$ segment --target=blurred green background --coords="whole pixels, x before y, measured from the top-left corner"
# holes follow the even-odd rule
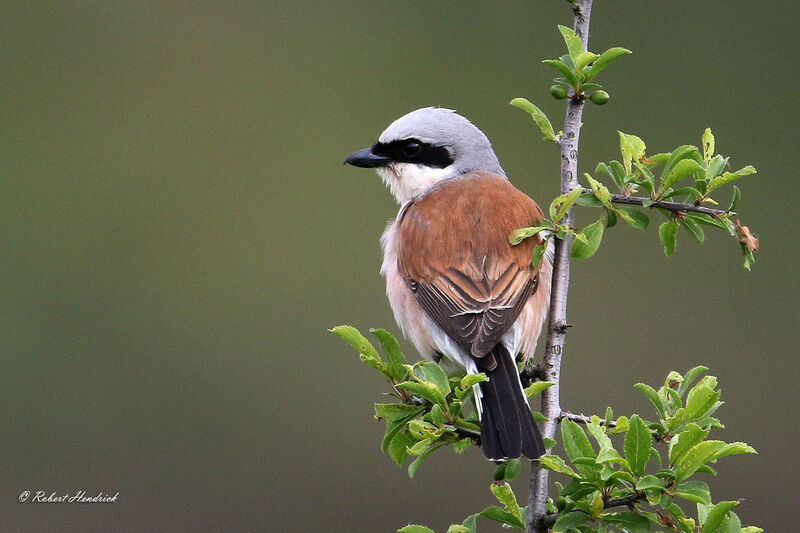
[[[431,457],[413,480],[378,450],[383,425],[371,419],[372,405],[386,389],[379,377],[325,329],[341,323],[397,330],[384,295],[378,238],[397,207],[374,173],[341,165],[345,155],[371,144],[391,120],[417,107],[437,105],[458,109],[486,132],[515,184],[545,205],[558,193],[558,153],[509,99],[522,95],[541,105],[559,130],[564,107],[547,93],[554,73],[539,61],[564,53],[556,24],[572,24],[566,2],[141,2],[4,2],[0,8],[2,82],[0,86],[0,269],[0,454],[0,510],[4,531],[393,531],[412,520],[441,530],[493,501],[487,487],[493,469],[474,448],[460,458],[447,451]],[[600,76],[613,98],[606,107],[588,106],[580,151],[582,172],[618,155],[617,129],[644,137],[651,153],[698,141],[708,125],[735,168],[753,163],[760,173],[743,181],[739,212],[762,241],[753,273],[743,270],[737,243],[712,230],[702,247],[680,234],[676,255],[665,259],[653,227],[645,235],[623,226],[613,229],[595,258],[574,264],[570,298],[571,331],[563,373],[563,406],[577,413],[650,411],[633,382],[661,383],[667,372],[706,363],[722,383],[724,440],[750,442],[761,455],[725,458],[712,487],[715,500],[746,498],[737,511],[745,523],[785,532],[796,511],[797,373],[797,285],[791,265],[798,255],[796,165],[798,113],[797,4],[783,2],[595,2],[590,48],[622,45],[634,51]],[[22,490],[120,492],[114,505],[17,504]],[[480,531],[498,530],[484,521]]]

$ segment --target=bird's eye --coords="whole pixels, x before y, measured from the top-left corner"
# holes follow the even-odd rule
[[[407,157],[413,157],[419,154],[422,148],[421,144],[415,141],[410,141],[403,145],[402,150],[403,154]]]

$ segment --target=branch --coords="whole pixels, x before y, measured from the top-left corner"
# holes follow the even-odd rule
[[[480,442],[480,431],[477,431],[459,426],[453,426],[456,433],[465,437],[469,437],[478,442]]]
[[[542,412],[547,419],[542,428],[543,437],[554,439],[558,418],[561,414],[559,389],[561,360],[568,324],[566,315],[570,270],[570,251],[572,236],[568,236],[563,240],[556,238],[547,339],[542,366],[548,380],[556,384],[542,392]],[[579,98],[569,98],[567,105],[563,134],[558,142],[561,150],[561,193],[567,193],[578,187],[578,149],[583,103]],[[544,524],[548,494],[549,470],[537,467],[533,461],[531,466],[526,533],[546,532],[549,527]],[[574,7],[574,30],[581,39],[583,50],[587,51],[592,0],[576,0]],[[572,226],[574,218],[574,205],[567,212],[563,220],[567,226]]]
[[[561,415],[559,417],[559,422],[564,419],[567,419],[577,423],[583,424],[587,424],[591,421],[591,417],[585,416],[587,415],[569,413],[571,412],[562,411]],[[608,427],[616,427],[616,422],[612,420],[609,422]],[[605,426],[605,421],[601,419],[601,424]]]
[[[653,207],[667,209],[674,212],[696,212],[706,214],[715,217],[727,214],[736,215],[735,212],[705,207],[692,204],[664,201],[658,201],[647,207]],[[645,201],[650,201],[650,198],[632,196],[628,196],[621,194],[611,194],[611,200],[613,203],[642,206]],[[585,193],[593,194],[592,189],[584,188]]]

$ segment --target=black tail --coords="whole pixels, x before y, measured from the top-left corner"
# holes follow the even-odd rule
[[[545,453],[545,447],[526,400],[519,379],[515,362],[503,343],[499,343],[491,350],[498,365],[492,370],[481,369],[489,377],[489,381],[480,383],[482,402],[481,438],[483,452],[488,459],[496,460],[517,458],[523,455],[531,459],[536,459]]]

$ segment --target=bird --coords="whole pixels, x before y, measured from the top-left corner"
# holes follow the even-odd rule
[[[383,253],[381,273],[386,279],[386,291],[393,314],[403,333],[424,359],[439,363],[448,374],[462,368],[469,374],[483,372],[489,379],[476,385],[474,395],[481,424],[480,440],[483,453],[490,460],[501,461],[524,456],[535,461],[546,451],[529,406],[518,371],[517,355],[526,363],[534,353],[549,304],[552,269],[552,250],[546,253],[538,268],[532,265],[533,247],[545,241],[540,233],[513,247],[508,238],[515,229],[540,225],[544,215],[537,203],[510,183],[485,133],[454,110],[438,107],[424,107],[399,117],[384,130],[374,145],[347,156],[344,164],[375,169],[400,205],[397,217],[389,222],[381,238]]]

